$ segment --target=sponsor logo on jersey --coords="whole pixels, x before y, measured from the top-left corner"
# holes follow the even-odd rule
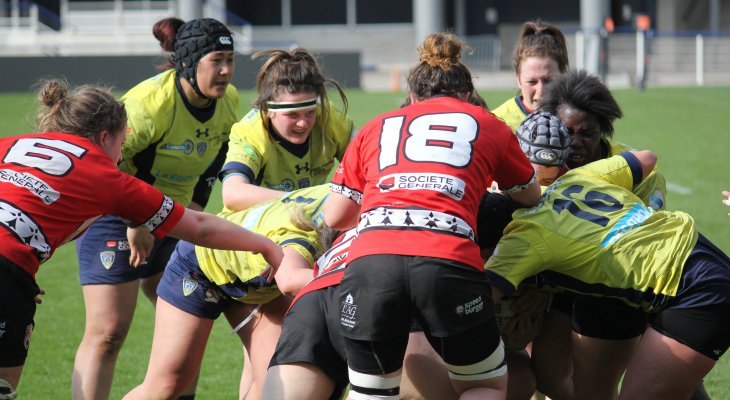
[[[207,149],[208,145],[207,142],[201,142],[197,144],[196,149],[199,156],[203,156],[203,155]]]
[[[353,296],[349,292],[344,300],[341,304],[342,305],[341,312],[341,317],[340,321],[342,325],[346,327],[353,328],[356,323],[356,319],[357,305],[355,304]]]
[[[7,331],[5,329],[7,321],[1,321],[0,324],[0,338],[1,338],[5,335],[3,334]]]
[[[465,189],[465,182],[458,178],[449,175],[429,173],[406,173],[402,174],[392,174],[386,175],[380,178],[377,185],[381,192],[385,192],[393,190],[429,190],[439,192],[455,200],[460,200],[463,198]]]
[[[610,230],[604,239],[601,244],[602,247],[606,247],[612,244],[625,234],[637,228],[653,214],[653,209],[644,206],[640,204],[637,204],[622,217]]]
[[[455,311],[458,316],[465,316],[479,312],[484,309],[484,302],[481,295],[476,298],[456,307]]]
[[[60,198],[60,193],[51,187],[47,183],[33,175],[34,174],[17,172],[9,169],[0,169],[0,181],[7,182],[19,187],[23,187],[27,189],[32,193],[38,197],[48,206]]]
[[[279,183],[270,185],[269,188],[277,190],[286,191],[290,191],[294,190],[294,183],[292,180],[288,179],[284,179]]]
[[[107,241],[106,242],[106,247],[113,248],[115,248],[120,251],[126,251],[130,250],[130,246],[128,241],[126,240],[117,241],[115,240],[109,240]]]
[[[113,251],[104,251],[99,254],[100,258],[100,260],[105,269],[109,270],[113,264],[115,260],[115,252]]]
[[[303,172],[309,172],[310,170],[308,161],[301,165],[299,164],[295,164],[296,174],[300,174]]]
[[[196,130],[196,138],[199,139],[204,136],[207,138],[209,137],[209,128],[205,128],[205,130],[197,129]]]
[[[243,152],[252,157],[257,157],[257,154],[254,148],[249,145],[245,145],[243,148]]]
[[[649,199],[648,204],[651,208],[657,211],[661,210],[664,206],[664,194],[659,190],[655,190],[651,195]]]
[[[182,283],[182,288],[184,296],[188,296],[193,293],[198,286],[198,282],[195,280],[191,279],[187,277],[184,277]]]
[[[205,301],[208,302],[212,303],[217,304],[220,302],[221,297],[220,293],[216,290],[212,288],[207,288],[205,292]]]
[[[161,148],[161,149],[166,150],[174,150],[181,151],[185,154],[188,155],[192,153],[194,148],[194,144],[191,140],[187,140],[183,143],[178,145],[172,144],[164,144]]]

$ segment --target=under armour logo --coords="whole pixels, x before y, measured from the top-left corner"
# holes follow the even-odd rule
[[[204,136],[207,138],[209,137],[209,130],[207,127],[204,132],[200,129],[196,129],[196,138],[200,139],[203,135]]]
[[[298,164],[295,165],[296,171],[297,174],[301,174],[303,170],[304,171],[309,172],[309,167],[308,162],[301,166]]]

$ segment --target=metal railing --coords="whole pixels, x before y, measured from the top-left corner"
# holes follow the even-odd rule
[[[0,55],[63,55],[86,54],[159,54],[159,45],[150,33],[150,28],[157,20],[176,13],[176,0],[151,0],[133,1],[113,0],[102,2],[73,2],[61,0],[59,16],[27,0],[11,0],[3,3],[8,7],[0,18]],[[730,32],[623,32],[604,34],[605,58],[602,68],[607,76],[623,76],[626,83],[640,85],[647,83],[670,84],[730,84]],[[253,41],[255,29],[245,20],[223,8],[219,3],[207,2],[203,13],[223,17],[234,33],[238,52],[246,54],[264,47],[296,47],[296,42],[283,36],[280,41],[270,37],[265,41]],[[499,63],[505,59],[504,52],[512,49],[503,49],[501,37],[495,35],[481,35],[464,38],[475,51],[462,57],[469,67],[477,70],[496,71],[510,67]],[[568,46],[572,56],[571,65],[580,68],[583,48],[584,35],[579,31],[567,32]],[[50,28],[39,21],[51,21],[57,28]],[[317,49],[327,50],[327,43],[322,43]],[[387,66],[388,59],[381,62]]]

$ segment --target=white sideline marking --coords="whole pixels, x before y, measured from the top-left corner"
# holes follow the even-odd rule
[[[684,195],[688,195],[692,194],[692,189],[689,188],[675,183],[669,182],[667,182],[666,185],[667,186],[667,190],[673,192]]]

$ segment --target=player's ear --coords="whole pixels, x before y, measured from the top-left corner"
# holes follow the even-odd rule
[[[111,132],[107,130],[104,130],[99,133],[98,137],[99,145],[103,147],[103,146],[107,145],[112,138]]]

